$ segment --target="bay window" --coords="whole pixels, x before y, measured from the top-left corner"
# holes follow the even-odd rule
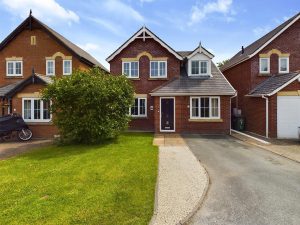
[[[165,61],[151,61],[150,64],[150,77],[153,78],[163,78],[167,77],[167,62]]]
[[[39,98],[23,98],[22,101],[22,114],[24,121],[29,122],[48,122],[51,120],[50,105],[50,101],[45,101]]]
[[[129,109],[129,114],[133,117],[146,117],[147,113],[147,99],[145,98],[135,98],[133,106]]]
[[[220,97],[191,97],[190,100],[190,118],[193,119],[202,119],[200,118],[207,119],[219,119],[220,117]]]
[[[134,61],[132,62],[123,62],[122,65],[122,73],[129,78],[138,78],[139,76],[139,63],[138,61]]]

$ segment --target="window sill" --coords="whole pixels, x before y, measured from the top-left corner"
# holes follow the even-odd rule
[[[23,79],[24,78],[23,74],[22,76],[7,76],[4,78],[9,79]]]
[[[131,116],[131,119],[148,119],[148,117],[146,116]]]
[[[33,122],[35,121],[26,121],[25,119],[26,124],[29,125],[53,125],[53,122],[51,121],[47,121],[43,122],[39,121]]]
[[[136,78],[126,77],[130,80],[140,80],[140,78]]]
[[[147,79],[151,81],[154,80],[154,81],[157,80],[170,80],[166,77],[164,77],[158,78],[160,77],[153,78],[155,77],[151,77]]]
[[[219,122],[223,122],[223,119],[204,119],[200,118],[202,119],[190,119],[187,121],[192,122],[215,122],[213,123]]]
[[[269,73],[259,73],[259,76],[271,76],[271,74]]]

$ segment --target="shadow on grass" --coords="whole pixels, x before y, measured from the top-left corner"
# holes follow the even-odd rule
[[[96,144],[86,145],[88,144],[68,144],[70,145],[55,144],[34,149],[33,149],[29,152],[24,153],[17,156],[15,157],[22,158],[29,158],[35,160],[46,160],[52,158],[65,158],[72,157],[76,155],[85,154],[95,150],[100,151],[106,146],[119,143],[118,142],[118,138],[114,138],[116,139],[111,139],[103,141],[102,143]]]
[[[115,138],[105,140],[101,143],[97,144],[73,144],[69,145],[55,144],[49,146],[37,148],[30,151],[17,156],[15,157],[22,158],[30,158],[36,160],[45,160],[53,158],[65,158],[72,157],[76,155],[84,154],[88,153],[92,151],[101,151],[107,149],[106,147],[110,145],[126,144],[126,142],[129,146],[132,144],[130,139],[127,137],[133,137],[132,142],[149,135],[154,135],[147,133],[138,133],[126,132]]]

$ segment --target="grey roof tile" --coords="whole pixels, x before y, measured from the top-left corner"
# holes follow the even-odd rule
[[[248,95],[249,96],[256,96],[269,95],[276,90],[281,87],[292,79],[299,75],[299,72],[292,72],[294,73],[281,74],[277,74],[272,76],[266,80],[261,83],[252,90],[250,92]]]
[[[161,86],[157,88],[152,91],[152,95],[168,95],[166,94],[175,95],[234,95],[235,91],[229,83],[224,77],[224,76],[217,68],[213,62],[212,65],[212,77],[195,77],[181,76],[172,80]]]
[[[13,90],[15,88],[21,83],[22,83],[22,80],[5,86],[4,87],[0,87],[0,97],[2,97],[6,96],[6,94]]]

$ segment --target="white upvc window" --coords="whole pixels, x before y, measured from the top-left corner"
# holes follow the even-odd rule
[[[190,118],[193,119],[220,119],[220,97],[190,97]]]
[[[72,73],[72,60],[63,60],[63,75],[71,75]]]
[[[129,78],[139,78],[139,62],[137,61],[133,61],[131,62],[122,62],[122,73]]]
[[[47,76],[51,76],[55,75],[55,60],[46,60],[46,74]]]
[[[52,116],[50,112],[50,106],[51,102],[49,101],[45,101],[39,98],[23,98],[22,101],[22,116],[25,122],[48,122],[50,121]]]
[[[259,72],[262,74],[266,74],[270,73],[270,58],[260,58],[259,61]]]
[[[167,76],[167,61],[150,61],[150,77],[153,78],[166,78]]]
[[[135,98],[134,103],[132,107],[130,107],[129,111],[129,115],[131,115],[133,117],[146,117],[147,115],[147,98]]]
[[[23,62],[21,61],[6,61],[6,72],[7,76],[22,76],[23,74]]]
[[[279,73],[288,73],[289,71],[289,57],[279,57],[279,63],[278,61],[279,69]]]
[[[209,75],[209,61],[207,60],[192,60],[191,63],[191,74],[192,76],[203,75]]]

